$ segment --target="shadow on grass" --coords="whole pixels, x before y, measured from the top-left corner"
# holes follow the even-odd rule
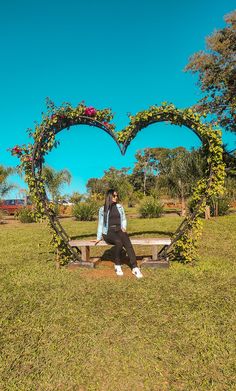
[[[98,258],[100,258],[100,261],[109,261],[114,263],[115,264],[114,260],[115,258],[115,246],[112,247],[104,251],[102,255]],[[44,260],[45,263],[50,263],[55,262],[55,253],[52,251],[46,251],[38,254],[38,261],[40,257],[40,256],[49,254],[52,256],[45,259]],[[126,265],[130,267],[131,269],[131,265],[129,259],[129,258],[124,248],[121,251],[121,265]],[[143,257],[141,256],[136,255],[136,259],[138,260],[142,260]]]
[[[115,246],[114,246],[109,249],[105,250],[100,258],[101,261],[109,261],[114,263],[115,266],[114,257],[115,259]],[[130,262],[129,257],[128,257],[126,252],[125,249],[122,249],[121,252],[121,256],[120,260],[121,265],[126,265],[130,268],[132,268]],[[136,255],[136,259],[139,260],[140,258],[140,260],[144,257]]]

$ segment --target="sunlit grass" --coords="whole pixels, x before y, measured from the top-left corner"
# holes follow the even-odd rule
[[[236,390],[235,346],[236,324],[235,309],[236,257],[235,253],[236,231],[236,216],[227,216],[204,222],[204,233],[199,245],[200,261],[195,267],[172,263],[170,269],[144,270],[145,279],[137,280],[132,275],[121,278],[89,278],[88,273],[81,269],[70,271],[66,269],[56,270],[48,230],[44,224],[9,224],[0,227],[1,308],[1,337],[0,390],[29,391],[71,390],[82,391],[108,391],[220,390]],[[168,236],[181,221],[179,217],[168,217],[159,219],[129,219],[128,232],[134,236]],[[64,218],[63,224],[72,236],[95,238],[97,222],[77,222]],[[149,248],[136,247],[137,254],[145,254]],[[92,249],[92,255],[101,255],[104,249]]]

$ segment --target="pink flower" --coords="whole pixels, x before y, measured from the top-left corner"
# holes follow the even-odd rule
[[[103,124],[105,127],[109,127],[110,124],[108,122],[104,121]]]
[[[87,107],[84,112],[85,115],[87,116],[91,116],[91,117],[95,116],[97,112],[95,108],[91,107]]]

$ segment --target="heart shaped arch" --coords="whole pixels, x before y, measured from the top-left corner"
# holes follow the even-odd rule
[[[178,109],[172,104],[164,103],[160,106],[153,106],[130,117],[130,122],[128,126],[119,132],[115,132],[115,126],[111,122],[113,115],[110,109],[98,110],[92,107],[85,107],[84,101],[74,108],[67,103],[57,109],[52,102],[48,101],[48,111],[43,117],[41,124],[35,126],[35,132],[29,131],[29,135],[33,137],[35,143],[21,146],[15,146],[11,151],[13,155],[17,155],[21,161],[20,167],[24,170],[32,199],[36,207],[34,214],[36,219],[46,218],[52,232],[52,242],[59,252],[60,265],[64,265],[71,261],[81,261],[80,254],[68,244],[70,239],[47,200],[42,169],[45,155],[53,149],[57,144],[55,137],[62,130],[77,125],[85,125],[94,126],[101,129],[110,135],[116,143],[123,155],[138,132],[153,123],[167,121],[174,125],[185,126],[193,131],[201,141],[206,155],[208,166],[204,177],[197,184],[192,199],[194,211],[184,219],[172,237],[171,244],[162,248],[158,256],[167,256],[183,262],[192,262],[196,257],[196,244],[202,229],[202,222],[200,216],[205,209],[206,203],[210,196],[222,194],[224,189],[225,168],[222,158],[223,150],[220,130],[214,130],[211,125],[202,123],[199,115],[190,108],[182,110]]]

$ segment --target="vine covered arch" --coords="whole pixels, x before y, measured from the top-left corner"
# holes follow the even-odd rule
[[[75,125],[85,125],[94,126],[103,130],[112,137],[123,155],[138,132],[153,123],[167,121],[174,125],[185,126],[194,132],[201,141],[206,155],[207,169],[204,177],[199,180],[195,188],[192,198],[193,212],[186,217],[173,235],[170,245],[162,247],[158,256],[168,257],[185,262],[192,262],[196,257],[196,244],[202,230],[202,220],[200,216],[204,212],[207,201],[211,196],[222,194],[224,189],[225,168],[222,158],[223,150],[220,130],[213,129],[211,125],[202,122],[199,115],[191,109],[178,109],[172,104],[164,103],[160,106],[152,106],[146,110],[139,112],[133,116],[129,115],[130,123],[122,130],[116,133],[115,126],[111,122],[113,115],[110,109],[98,110],[92,107],[88,107],[82,102],[76,108],[67,103],[57,109],[51,101],[48,101],[48,111],[43,116],[41,124],[36,124],[34,132],[29,129],[29,135],[35,140],[32,144],[17,146],[11,149],[12,154],[20,158],[20,167],[24,172],[32,200],[36,208],[34,214],[36,219],[46,218],[52,233],[52,242],[59,254],[60,264],[64,265],[71,261],[81,261],[80,255],[69,243],[70,238],[62,226],[53,209],[48,202],[44,185],[44,179],[42,169],[44,161],[44,156],[56,146],[58,142],[55,137],[60,131]]]

